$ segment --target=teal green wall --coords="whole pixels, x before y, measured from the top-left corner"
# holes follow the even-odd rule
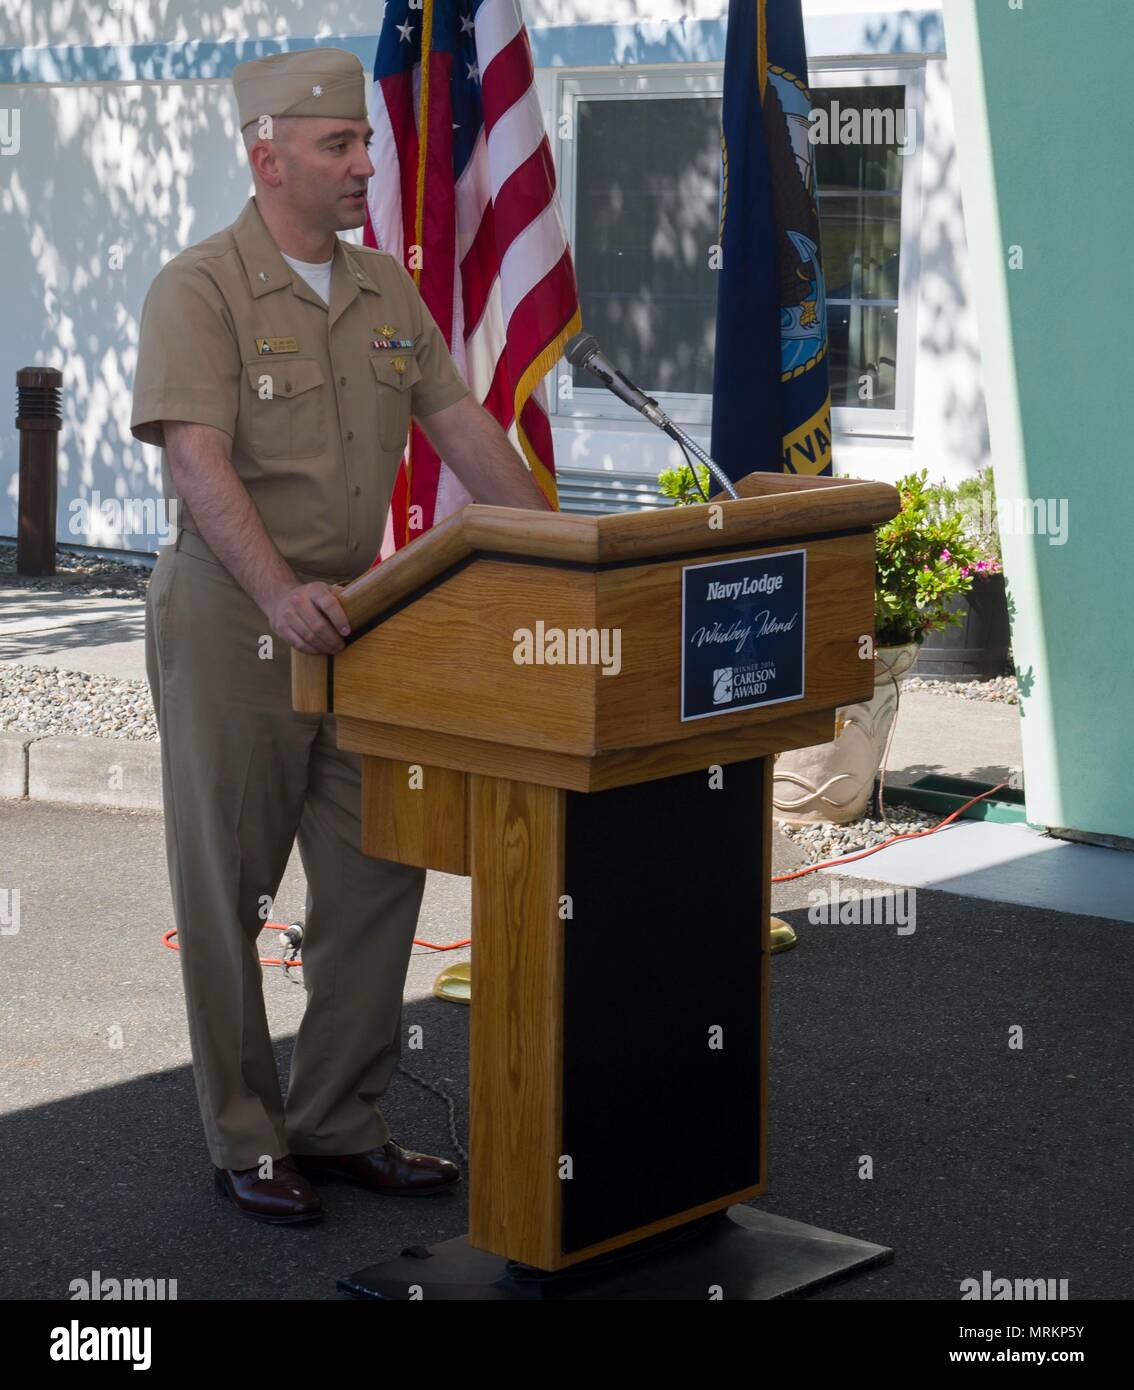
[[[955,105],[966,231],[978,310],[983,371],[998,496],[1067,499],[1068,540],[1058,547],[1041,536],[1004,536],[1005,569],[1014,609],[1013,643],[1019,678],[1028,819],[1037,824],[1134,838],[1134,631],[1128,618],[1134,587],[1134,136],[1129,92],[1134,62],[1133,0],[1025,0],[1018,11],[1006,0],[944,0],[947,58]],[[1012,245],[1023,247],[1023,269],[1007,268]]]

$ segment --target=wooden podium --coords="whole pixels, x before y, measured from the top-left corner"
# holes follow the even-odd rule
[[[752,474],[739,485],[740,500],[596,518],[471,505],[340,591],[353,633],[335,657],[292,656],[294,708],[336,715],[338,744],[363,756],[363,847],[370,855],[472,877],[472,998],[470,1024],[469,1257],[513,1273],[611,1269],[611,1252],[673,1251],[675,1240],[765,1189],[771,798],[774,753],[831,739],[836,706],[870,698],[873,690],[874,526],[898,513],[898,493],[883,483]],[[367,1290],[394,1297],[413,1272]]]

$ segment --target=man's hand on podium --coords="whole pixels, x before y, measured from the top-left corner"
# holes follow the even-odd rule
[[[338,653],[345,647],[344,639],[350,632],[349,618],[336,597],[342,587],[319,582],[296,583],[283,591],[268,605],[267,616],[274,631],[286,642],[300,652],[317,655]]]

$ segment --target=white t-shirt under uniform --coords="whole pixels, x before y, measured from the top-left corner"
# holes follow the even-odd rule
[[[308,263],[293,258],[281,252],[286,263],[303,277],[311,287],[324,301],[329,306],[331,287],[331,277],[334,255],[324,263]]]

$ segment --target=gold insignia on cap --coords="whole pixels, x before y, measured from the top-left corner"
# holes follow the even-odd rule
[[[231,73],[241,129],[251,122],[267,116],[280,117],[289,115],[367,119],[363,64],[356,55],[344,49],[321,47],[287,51],[237,64]]]

